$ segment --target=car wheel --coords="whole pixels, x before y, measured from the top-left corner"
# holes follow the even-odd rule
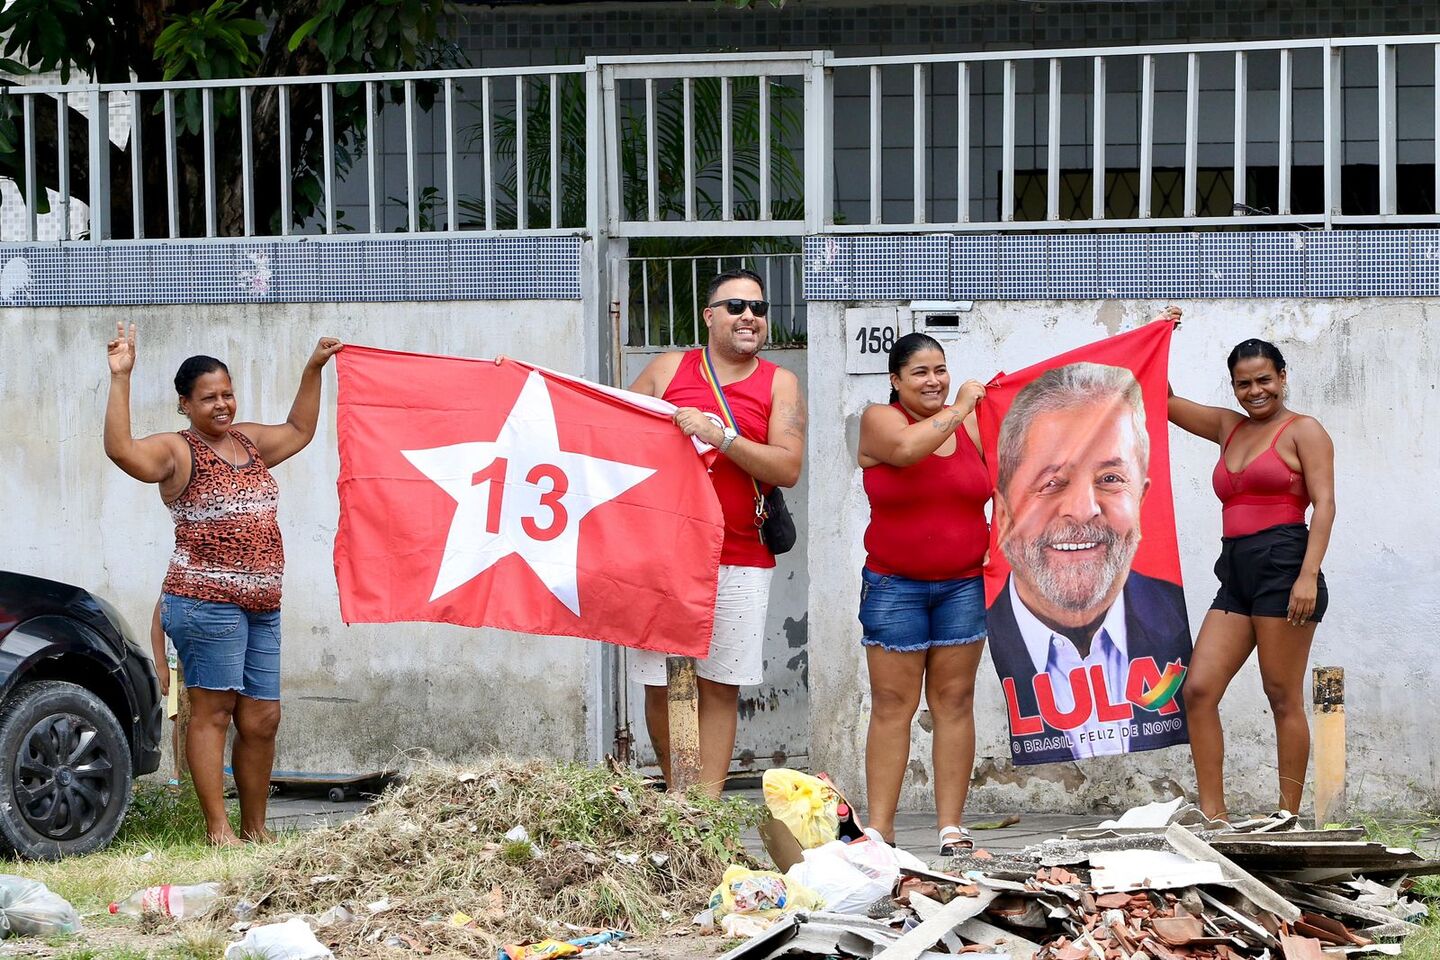
[[[42,681],[22,685],[14,690],[0,713],[0,836],[19,856],[35,859],[52,859],[95,851],[110,843],[120,826],[131,797],[132,775],[129,745],[115,716],[102,700],[81,686],[61,681]]]

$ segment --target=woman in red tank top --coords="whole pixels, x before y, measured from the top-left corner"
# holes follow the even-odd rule
[[[870,406],[862,417],[858,457],[871,510],[860,612],[871,690],[871,714],[865,750],[869,824],[893,842],[894,818],[909,753],[912,721],[923,688],[933,723],[933,779],[942,856],[973,845],[960,825],[975,751],[972,697],[985,637],[985,612],[981,574],[989,534],[984,510],[991,491],[973,411],[985,388],[974,380],[963,383],[952,406],[946,404],[950,381],[941,344],[921,333],[902,336],[890,353],[891,404]]]
[[[226,364],[210,356],[188,358],[174,377],[180,411],[189,421],[190,429],[136,438],[131,434],[130,380],[135,360],[136,325],[117,324],[117,337],[108,343],[110,385],[104,427],[105,452],[126,474],[157,487],[175,522],[176,540],[159,607],[164,631],[174,642],[184,673],[191,709],[186,752],[211,844],[228,845],[268,839],[265,820],[280,710],[280,607],[283,552],[276,515],[278,490],[268,470],[303,449],[314,435],[318,420],[322,368],[343,345],[336,338],[321,338],[307,362],[287,420],[283,424],[234,423],[237,403]],[[234,833],[225,810],[222,779],[227,735],[233,721],[236,732],[231,759],[241,811],[241,835]]]
[[[1280,807],[1298,812],[1310,753],[1304,683],[1314,631],[1328,604],[1328,591],[1321,568],[1334,520],[1333,444],[1317,420],[1290,412],[1285,403],[1287,373],[1284,358],[1273,344],[1253,338],[1234,347],[1228,359],[1233,392],[1243,414],[1170,395],[1169,420],[1183,429],[1221,446],[1212,480],[1223,509],[1222,550],[1214,571],[1222,584],[1199,630],[1184,690],[1201,809],[1210,817],[1225,816],[1223,735],[1218,708],[1228,684],[1255,649],[1276,729]],[[1306,509],[1313,503],[1310,529],[1305,528]]]

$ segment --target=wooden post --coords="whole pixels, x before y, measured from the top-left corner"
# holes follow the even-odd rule
[[[680,794],[700,783],[700,765],[698,705],[698,686],[694,657],[668,656],[666,660],[669,739],[669,790]]]
[[[1323,829],[1326,824],[1344,816],[1346,809],[1346,741],[1344,699],[1344,673],[1341,667],[1315,667],[1314,672],[1313,700],[1314,726],[1313,751],[1315,766],[1314,813],[1316,829]]]

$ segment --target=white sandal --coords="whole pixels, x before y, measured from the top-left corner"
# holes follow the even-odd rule
[[[959,825],[942,826],[938,832],[939,838],[939,855],[943,857],[954,857],[975,849],[975,844],[968,830]]]

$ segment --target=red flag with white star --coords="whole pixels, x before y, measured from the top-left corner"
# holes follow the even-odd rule
[[[667,653],[704,657],[709,652],[723,526],[719,504],[697,448],[672,424],[665,402],[604,388],[522,363],[433,356],[349,346],[337,356],[340,518],[334,554],[342,617],[347,622],[437,621],[547,635],[576,636]]]

